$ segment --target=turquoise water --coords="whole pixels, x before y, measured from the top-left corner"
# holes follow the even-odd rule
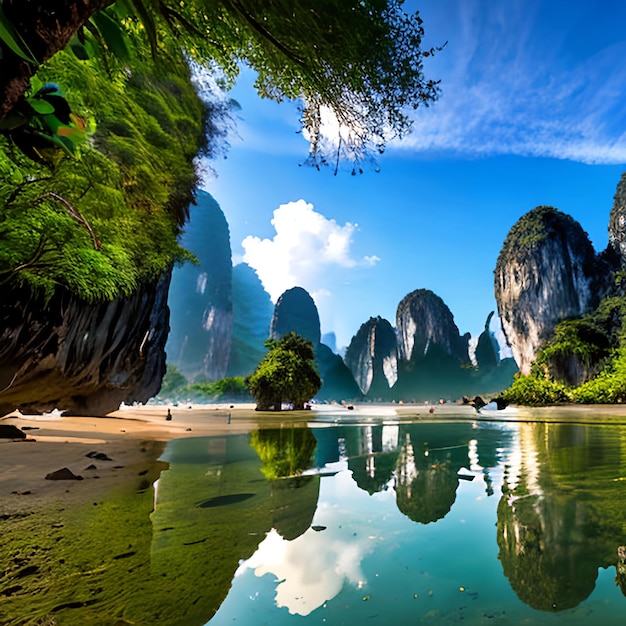
[[[184,546],[201,546],[189,558],[205,563],[206,575],[198,591],[215,598],[205,624],[221,625],[341,624],[624,624],[626,565],[619,566],[618,547],[626,545],[626,427],[618,425],[474,422],[426,423],[395,422],[387,418],[358,425],[310,422],[307,428],[289,427],[259,430],[249,435],[172,441],[163,456],[171,465],[159,480],[153,522],[153,559],[181,559],[177,545],[162,546],[159,532],[189,520]]]

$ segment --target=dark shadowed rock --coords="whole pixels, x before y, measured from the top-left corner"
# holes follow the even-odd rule
[[[0,438],[5,439],[25,439],[26,435],[24,432],[14,425],[8,424],[0,424]]]
[[[495,269],[495,295],[504,332],[516,362],[522,374],[528,374],[541,343],[549,338],[559,321],[582,316],[596,306],[606,284],[607,269],[601,266],[587,235],[578,222],[554,208],[541,206],[524,215],[512,228],[504,242]]]
[[[57,481],[62,480],[83,480],[83,477],[75,475],[73,472],[66,467],[57,470],[46,475],[45,478],[47,480],[53,480]]]
[[[214,381],[225,377],[229,359],[233,322],[232,291],[232,265],[229,230],[225,217],[216,201],[207,192],[199,191],[197,197],[197,206],[192,207],[189,222],[180,244],[197,256],[198,265],[188,263],[173,270],[169,297],[170,317],[170,333],[166,347],[168,362],[174,364],[189,381],[201,380]]]
[[[307,291],[300,287],[295,287],[284,292],[278,300],[275,306],[270,329],[270,336],[275,339],[279,339],[289,332],[294,332],[307,339],[313,344],[315,359],[323,385],[316,397],[323,400],[353,400],[361,397],[361,393],[350,371],[341,357],[333,353],[329,347],[320,343],[321,332],[319,314],[314,301]]]
[[[479,368],[482,372],[492,370],[498,366],[499,362],[499,345],[493,333],[490,329],[490,323],[494,314],[493,310],[487,318],[483,332],[479,336],[475,352],[476,361]]]
[[[398,377],[397,341],[394,329],[388,321],[379,316],[370,319],[360,327],[347,349],[345,356],[345,362],[352,373],[362,393],[367,395],[371,390],[373,397],[386,396],[390,388],[394,386]]]
[[[300,287],[295,287],[284,292],[279,298],[275,306],[270,328],[270,336],[277,340],[287,333],[292,331],[312,342],[315,348],[320,342],[321,335],[319,314],[314,301],[307,291]]]
[[[61,289],[47,299],[27,288],[4,284],[0,288],[0,415],[18,409],[25,413],[40,413],[58,408],[67,414],[104,415],[119,408],[122,402],[145,402],[158,392],[165,369],[165,344],[168,330],[169,312],[167,307],[168,273],[156,282],[139,286],[131,296],[100,303],[89,303]]]
[[[461,337],[451,312],[442,299],[431,291],[426,289],[418,289],[405,296],[398,306],[396,316],[396,331],[398,339],[398,348],[399,358],[405,362],[416,362],[421,360],[433,351],[437,351],[462,363],[469,363],[468,346],[469,337],[465,335]]]

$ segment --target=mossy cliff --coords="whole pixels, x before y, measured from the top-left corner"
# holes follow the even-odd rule
[[[4,138],[0,139],[0,396],[0,413],[19,408],[33,410],[63,409],[72,412],[103,414],[116,409],[121,401],[146,400],[158,391],[165,368],[164,348],[168,330],[167,291],[172,264],[190,257],[176,241],[193,199],[197,180],[193,160],[207,145],[206,133],[212,114],[195,91],[186,60],[174,54],[158,65],[146,50],[146,57],[135,56],[122,66],[101,57],[80,61],[70,52],[59,53],[39,69],[34,85],[52,81],[63,87],[73,111],[83,116],[89,137],[76,158],[41,148],[31,160]]]
[[[521,218],[506,238],[495,269],[495,293],[504,330],[522,375],[503,396],[510,402],[522,404],[551,404],[560,402],[605,403],[626,401],[626,337],[623,326],[626,313],[626,294],[624,290],[626,202],[626,175],[621,175],[609,221],[609,246],[597,255],[585,232],[575,220],[551,207],[537,207]]]

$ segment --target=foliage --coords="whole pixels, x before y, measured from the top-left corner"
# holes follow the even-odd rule
[[[295,409],[302,408],[305,402],[313,397],[321,387],[322,383],[314,363],[313,343],[290,331],[278,341],[271,340],[265,343],[269,351],[259,365],[256,371],[250,376],[246,378],[246,383],[257,404],[258,410],[268,410],[272,407],[279,412],[283,402],[293,403]]]
[[[246,401],[251,399],[244,377],[228,377],[214,382],[204,383],[195,383],[185,387],[181,390],[179,395],[198,395],[210,401],[231,400],[239,400]]]
[[[163,378],[159,395],[166,397],[171,396],[187,385],[187,380],[174,365],[168,363],[166,367],[166,372]]]
[[[262,472],[267,479],[271,480],[297,476],[312,466],[317,440],[309,428],[292,427],[288,429],[266,429],[253,431],[250,435],[250,444],[254,449],[263,463]]]
[[[206,67],[217,68],[223,73],[225,86],[232,84],[242,64],[248,64],[257,74],[256,88],[261,96],[276,100],[297,99],[302,102],[302,126],[311,146],[309,162],[315,166],[331,164],[336,168],[340,159],[346,158],[353,163],[353,174],[360,170],[360,163],[382,150],[389,139],[406,134],[412,126],[407,112],[435,101],[439,92],[438,81],[424,78],[423,61],[442,47],[422,51],[423,23],[419,15],[405,13],[402,0],[279,0],[269,3],[258,0],[159,0],[117,0],[113,5],[94,14],[77,32],[69,47],[82,59],[102,58],[105,51],[125,62],[140,50],[150,50],[154,59],[175,57],[181,50],[190,58]],[[24,54],[26,47],[15,41],[15,54]],[[333,132],[329,140],[326,125],[329,120]]]
[[[626,402],[626,348],[623,347],[607,368],[596,377],[572,391],[571,397],[574,402],[588,404],[609,404]]]
[[[567,386],[535,375],[525,376],[516,373],[513,383],[510,388],[506,390],[501,394],[501,398],[508,404],[513,404],[529,406],[542,406],[562,403],[570,401]]]
[[[151,60],[136,58],[132,64],[114,74],[98,60],[80,61],[69,52],[61,52],[39,69],[38,80],[48,83],[56,80],[67,88],[73,110],[79,110],[95,122],[96,129],[89,142],[81,147],[79,159],[55,157],[36,164],[14,149],[7,139],[0,139],[0,262],[0,283],[11,281],[25,282],[50,294],[59,284],[88,301],[107,299],[131,293],[139,283],[156,279],[176,261],[181,261],[191,256],[176,244],[179,226],[185,221],[196,177],[192,160],[205,144],[205,106],[194,91],[189,70],[183,57],[171,58],[168,67],[155,67]]]

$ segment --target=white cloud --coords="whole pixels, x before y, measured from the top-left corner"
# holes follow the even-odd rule
[[[245,252],[242,259],[256,270],[264,286],[274,302],[286,290],[295,286],[300,286],[310,291],[329,296],[330,271],[335,275],[339,269],[347,270],[358,267],[373,266],[379,257],[371,256],[356,260],[352,255],[351,248],[358,225],[347,222],[343,226],[315,211],[313,205],[302,200],[284,204],[274,211],[271,223],[276,233],[272,239],[263,239],[253,236],[246,237],[242,243]]]
[[[623,105],[626,94],[626,67],[621,61],[626,54],[626,41],[621,41],[605,47],[586,45],[587,57],[581,54],[578,42],[587,11],[593,11],[593,20],[612,19],[609,11],[604,19],[590,4],[581,4],[556,20],[523,2],[485,3],[469,1],[446,2],[445,24],[434,28],[435,32],[446,32],[450,44],[428,64],[427,72],[441,78],[442,95],[434,106],[416,111],[413,132],[405,139],[392,145],[396,148],[420,152],[439,151],[475,156],[511,154],[526,156],[562,158],[588,163],[626,163],[626,116]]]

